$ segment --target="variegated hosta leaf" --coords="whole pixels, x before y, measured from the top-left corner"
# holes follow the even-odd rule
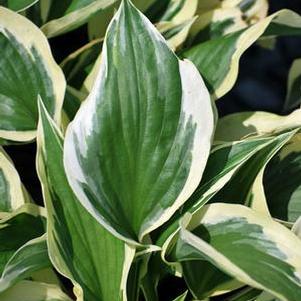
[[[175,24],[180,24],[195,16],[197,9],[198,4],[199,0],[171,0],[168,5],[166,10],[163,15],[160,19],[160,21],[169,21],[174,23]]]
[[[179,228],[179,218],[187,212],[195,213],[214,197],[230,180],[237,171],[256,154],[266,147],[272,142],[273,138],[257,138],[219,145],[213,148],[208,160],[201,183],[189,199],[180,212],[179,210],[169,222],[168,225],[160,235],[160,237],[157,242],[158,246],[164,243],[168,236]]]
[[[15,11],[21,11],[25,10],[39,1],[40,0],[0,0],[0,5],[8,8]]]
[[[252,189],[257,178],[261,173],[267,164],[280,149],[296,134],[296,130],[293,131],[289,131],[271,138],[271,143],[266,146],[243,165],[242,167],[224,187],[214,196],[213,201],[217,202],[232,203],[238,203],[247,205],[255,209],[268,214],[266,206],[264,203],[264,199],[257,195],[257,191]],[[260,185],[263,185],[262,181]]]
[[[190,29],[192,25],[196,18],[192,18],[187,20],[180,24],[175,24],[172,22],[162,22],[157,24],[157,28],[160,32],[166,39],[168,45],[171,49],[175,50],[183,44],[187,37]],[[83,84],[82,91],[85,92],[91,92],[93,86],[95,82],[97,75],[99,71],[101,60],[101,55],[100,53],[92,69],[89,74],[86,78]]]
[[[288,83],[287,94],[283,109],[284,112],[287,113],[294,109],[298,107],[300,107],[301,101],[301,59],[296,59],[293,63],[290,70],[288,78]]]
[[[211,11],[205,13],[199,16],[193,25],[190,32],[189,37],[190,44],[199,43],[218,38],[247,27],[246,23],[243,19],[243,15],[242,11],[238,8],[234,7],[224,8],[215,9]]]
[[[217,9],[221,9],[238,8],[244,13],[244,17],[249,23],[253,23],[265,17],[268,11],[268,0],[212,0],[203,0],[199,2],[197,12],[198,16],[199,15],[203,14],[209,11],[213,11]]]
[[[68,84],[77,89],[80,89],[84,80],[87,76],[92,68],[101,50],[102,39],[97,39],[88,43],[74,52],[69,55],[64,59],[60,65],[63,70],[67,80]]]
[[[50,258],[59,272],[81,286],[84,296],[84,300],[94,301],[105,300],[126,300],[126,279],[134,254],[134,250],[123,242],[117,239],[101,226],[97,222],[82,206],[73,193],[67,181],[63,166],[63,139],[61,134],[40,101],[40,119],[37,142],[38,146],[38,156],[37,160],[39,177],[42,183],[43,193],[48,215],[48,228],[47,233]]]
[[[231,114],[219,119],[216,130],[215,135],[215,141],[235,141],[247,138],[248,137],[255,136],[270,135],[274,133],[281,132],[288,129],[299,128],[301,125],[301,109],[298,109],[286,116],[277,115],[272,113],[264,112],[244,112]]]
[[[263,178],[264,184],[264,191],[269,210],[272,216],[281,220],[293,223],[301,216],[301,134],[296,134],[277,154],[266,167]]]
[[[257,0],[253,1],[245,0],[225,0],[208,7],[205,9],[198,9],[198,18],[192,27],[190,35],[190,44],[198,43],[217,38],[242,29],[261,20],[266,17],[268,10],[268,0]]]
[[[248,24],[253,24],[261,20],[267,16],[269,7],[269,1],[267,0],[240,0],[235,2],[237,2],[236,6],[239,7],[244,14],[244,18]],[[228,2],[231,3],[236,1],[229,0],[224,2]]]
[[[179,61],[172,51],[168,48],[165,41],[148,20],[127,0],[122,3],[108,30],[102,56],[100,71],[91,94],[81,107],[76,117],[67,130],[64,152],[64,163],[69,182],[80,201],[98,222],[122,239],[133,242],[142,242],[144,236],[167,221],[180,206],[187,200],[199,183],[208,157],[213,130],[213,115],[210,98],[202,79],[193,65],[187,61]]]
[[[85,1],[77,0],[73,0],[68,7],[63,16],[56,19],[50,21],[41,27],[42,30],[48,38],[52,37],[57,36],[70,31],[77,28],[88,21],[92,17],[98,12],[108,9],[115,3],[118,1],[116,0],[89,0]]]
[[[0,294],[1,301],[21,301],[19,300],[26,301],[72,301],[72,299],[65,294],[58,286],[42,283],[30,281],[22,281],[13,287],[4,292]]]
[[[62,72],[53,59],[47,40],[41,31],[32,23],[24,17],[3,7],[0,7],[0,46],[3,50],[0,60],[0,66],[3,71],[0,75],[0,137],[10,140],[17,141],[28,141],[35,138],[38,118],[37,98],[39,94],[43,99],[45,105],[53,117],[59,122],[65,89],[65,80]]]
[[[25,204],[28,200],[28,198],[24,188],[23,187],[19,175],[12,162],[2,147],[0,147],[0,212],[10,212],[15,210]]]
[[[51,263],[49,259],[47,250],[46,237],[42,236],[29,241],[16,251],[9,260],[5,266],[0,279],[0,297],[1,293],[20,281],[31,276],[35,272],[43,269],[47,267],[51,267]]]
[[[194,260],[207,260],[218,268],[242,282],[256,288],[266,290],[282,300],[289,301],[299,301],[301,297],[301,241],[293,233],[283,226],[269,218],[262,215],[244,206],[217,203],[204,207],[202,211],[192,217],[186,216],[182,222],[180,233],[173,248],[172,258],[179,261]]]
[[[220,98],[232,88],[237,78],[240,57],[260,36],[276,36],[297,34],[301,34],[301,17],[297,14],[288,10],[282,10],[243,30],[215,39],[199,44],[184,52],[183,56],[191,60],[197,67],[200,72],[203,76],[207,86],[211,93],[216,98]]]
[[[161,33],[167,41],[168,45],[171,49],[175,51],[176,50],[184,43],[189,33],[190,29],[192,25],[195,21],[197,17],[193,17],[179,24],[177,24],[171,21],[167,22],[161,22],[157,24],[157,28]]]
[[[44,234],[45,230],[44,225],[45,221],[43,216],[44,212],[43,208],[37,206],[32,204],[27,204],[12,213],[0,213],[0,274],[1,274],[6,264],[13,254],[22,246],[27,242],[32,239],[36,238]]]

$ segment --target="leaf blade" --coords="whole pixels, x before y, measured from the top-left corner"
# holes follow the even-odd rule
[[[64,164],[69,182],[81,202],[98,221],[115,235],[132,243],[142,240],[144,236],[167,220],[188,198],[200,180],[209,151],[213,129],[213,115],[209,95],[195,67],[187,61],[179,61],[166,45],[163,39],[150,22],[127,1],[124,1],[109,28],[104,46],[98,79],[90,95],[67,130],[64,152]],[[128,81],[127,72],[133,74],[133,80]],[[173,162],[174,158],[185,163]],[[139,56],[144,63],[137,62]],[[165,77],[164,83],[158,79]],[[149,72],[150,67],[154,72]]]

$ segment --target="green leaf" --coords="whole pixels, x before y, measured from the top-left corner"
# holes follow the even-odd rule
[[[258,301],[262,299],[257,298],[261,295],[262,291],[260,290],[249,287],[246,287],[248,288],[243,289],[238,292],[233,293],[227,300],[230,301]],[[271,301],[274,300],[274,298],[273,296]],[[266,301],[268,301],[267,299]]]
[[[35,138],[38,118],[37,98],[39,94],[43,99],[45,105],[53,117],[59,122],[65,89],[65,80],[62,72],[53,59],[47,40],[40,30],[32,23],[24,17],[3,7],[0,7],[0,46],[3,50],[0,61],[0,65],[1,69],[6,71],[0,74],[0,137],[6,139],[16,141],[29,141]]]
[[[64,294],[58,286],[43,283],[28,281],[22,281],[13,287],[9,289],[0,295],[1,301],[21,301],[19,300],[26,301],[72,301],[71,297],[70,299],[65,293]]]
[[[66,93],[63,106],[64,111],[66,114],[69,120],[73,120],[75,116],[85,97],[85,93],[83,93],[71,87],[72,86],[67,86],[66,91]]]
[[[209,262],[205,260],[188,260],[181,263],[183,276],[191,293],[192,293],[195,298],[202,300],[210,296],[217,296],[235,289],[239,288],[243,285],[232,277],[222,272],[217,268]]]
[[[81,107],[74,120],[67,129],[64,153],[65,169],[71,186],[81,202],[100,224],[119,237],[131,242],[142,242],[144,236],[167,221],[180,206],[184,204],[199,183],[208,157],[213,130],[213,115],[210,98],[202,79],[193,65],[187,61],[179,61],[153,26],[129,1],[123,1],[108,30],[103,50],[100,70],[92,92]]]
[[[237,78],[239,66],[239,60],[242,55],[256,40],[262,36],[271,36],[294,35],[301,34],[301,17],[297,14],[288,10],[282,10],[247,28],[231,34],[199,44],[184,52],[183,56],[189,59],[195,64],[202,75],[210,92],[215,99],[219,98],[226,94],[231,89],[235,83]]]
[[[45,236],[34,239],[25,244],[14,253],[5,266],[0,279],[0,294],[4,291],[11,287],[18,282],[32,275],[32,273],[36,271],[41,270],[47,267],[51,267],[51,263],[48,256],[46,240]]]
[[[28,202],[28,197],[25,190],[22,185],[19,175],[12,162],[2,147],[0,147],[0,212],[10,212],[16,210],[27,202]]]
[[[286,228],[270,218],[260,214],[244,206],[217,203],[203,207],[202,211],[192,217],[187,215],[181,223],[181,230],[173,250],[172,258],[179,261],[194,260],[207,260],[220,269],[238,280],[255,288],[266,290],[282,300],[291,301],[298,301],[301,297],[301,257],[301,240]]]
[[[301,59],[296,59],[293,63],[289,72],[287,93],[283,109],[284,112],[287,113],[296,108],[296,107],[300,107],[301,101],[301,96],[300,98],[301,90],[300,86],[301,84]]]
[[[45,230],[44,223],[45,222],[43,216],[45,214],[43,208],[37,206],[32,204],[27,204],[12,213],[4,213],[0,214],[0,274],[1,274],[6,264],[13,254],[22,246],[27,242],[32,239],[36,238],[44,234]]]
[[[179,228],[179,219],[187,212],[195,213],[214,197],[229,181],[237,171],[257,153],[263,148],[270,144],[273,138],[254,138],[256,139],[251,139],[218,145],[211,151],[202,180],[198,187],[181,210],[176,213],[161,233],[157,241],[157,245],[163,245],[168,236]]]
[[[40,0],[0,0],[0,5],[3,6],[4,6],[10,9],[18,12],[21,11],[25,10],[39,1]]]
[[[301,147],[300,134],[296,134],[277,154],[265,168],[263,179],[264,183],[264,191],[267,203],[267,205],[272,216],[281,220],[293,223],[301,216]]]
[[[126,280],[134,254],[134,250],[113,236],[101,226],[95,220],[82,206],[73,193],[67,181],[63,166],[63,138],[57,127],[51,119],[40,100],[40,118],[37,141],[38,145],[38,155],[37,160],[39,177],[42,183],[44,199],[46,204],[48,219],[47,235],[50,257],[54,265],[59,272],[81,286],[85,300],[93,301],[106,300],[126,300]]]
[[[170,21],[176,24],[180,24],[189,19],[190,19],[195,16],[197,9],[198,4],[198,0],[171,0],[169,3],[167,8],[163,15],[160,19],[160,21]]]
[[[209,40],[216,39],[225,35],[242,29],[247,27],[247,23],[243,19],[243,12],[239,8],[235,7],[225,7],[211,10],[198,16],[197,20],[193,25],[190,33],[189,44],[198,44]]]
[[[195,21],[197,17],[193,17],[178,24],[171,21],[169,22],[162,22],[157,24],[157,26],[158,30],[162,33],[163,37],[167,40],[168,45],[171,49],[175,51],[177,49],[184,43],[188,35],[192,25]]]
[[[262,202],[265,201],[260,197],[256,199],[259,196],[253,195],[254,191],[252,189],[257,177],[262,171],[268,163],[273,157],[295,134],[296,130],[290,131],[271,137],[271,143],[270,143],[248,161],[242,167],[227,184],[223,188],[219,193],[214,196],[213,200],[218,202],[222,200],[225,203],[235,203],[244,204],[249,206],[253,208],[257,207],[260,212],[264,213],[266,205]],[[260,206],[264,206],[263,210],[261,210]],[[255,204],[255,202],[259,202],[259,204]]]
[[[60,65],[63,70],[67,80],[68,84],[77,89],[81,88],[84,80],[88,75],[101,51],[102,41],[99,39],[90,42],[85,45],[69,55],[63,61]]]
[[[57,36],[70,31],[77,28],[88,21],[92,17],[98,12],[108,9],[112,5],[118,0],[95,0],[79,1],[75,0],[69,7],[65,15],[57,19],[52,20],[42,26],[42,30],[48,38]]]

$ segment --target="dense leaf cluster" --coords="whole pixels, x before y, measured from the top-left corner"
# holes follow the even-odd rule
[[[237,79],[240,58],[254,42],[272,49],[277,36],[301,34],[301,17],[292,11],[283,10],[268,16],[268,0],[122,0],[60,0],[0,1],[0,301],[167,301],[215,300],[236,301],[301,301],[301,120],[300,97],[301,61],[296,59],[290,70],[284,112],[292,112],[284,116],[263,112],[242,112],[219,118],[214,104],[232,88]],[[24,186],[12,161],[5,150],[6,146],[34,142],[37,146],[36,167],[43,193],[43,206],[39,206]],[[53,58],[48,38],[69,33],[83,24],[87,25],[90,42],[58,63]],[[172,294],[168,296],[161,294],[168,286]]]

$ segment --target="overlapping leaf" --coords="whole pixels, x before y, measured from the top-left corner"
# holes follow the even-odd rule
[[[289,113],[294,109],[295,109],[301,105],[300,93],[301,75],[301,59],[296,59],[293,63],[290,70],[288,78],[288,83],[287,94],[284,105],[283,110],[284,113]]]
[[[26,191],[22,188],[22,184],[18,173],[10,159],[6,153],[3,148],[0,147],[0,212],[10,212],[17,209],[23,205],[28,201],[28,197]]]
[[[187,216],[182,222],[182,227],[171,256],[178,261],[195,260],[207,260],[220,269],[239,280],[256,288],[265,290],[282,300],[291,301],[298,301],[301,296],[300,258],[301,250],[301,243],[298,237],[282,225],[244,206],[223,204],[214,204],[204,207],[203,211],[191,218]]]
[[[195,213],[214,197],[230,180],[236,172],[256,154],[269,145],[273,140],[273,138],[258,138],[239,141],[232,143],[221,144],[213,148],[208,160],[201,183],[183,207],[181,211],[178,211],[172,219],[168,223],[168,227],[166,226],[161,233],[157,242],[160,246],[164,243],[168,236],[179,228],[179,218],[187,212]]]
[[[301,127],[301,110],[297,109],[287,116],[283,116],[271,113],[258,111],[259,112],[244,112],[231,114],[219,119],[216,130],[215,135],[215,141],[236,141],[244,139],[249,137],[253,137],[265,135],[271,135],[274,133],[279,133],[288,129],[295,129]]]
[[[300,134],[296,134],[277,154],[266,167],[263,177],[264,190],[264,194],[266,198],[266,204],[272,216],[281,220],[293,223],[301,216],[301,198],[300,200],[301,192],[301,145]]]
[[[248,205],[255,208],[255,205],[260,211],[260,206],[265,206],[264,199],[256,195],[256,191],[252,190],[252,189],[257,177],[260,176],[262,171],[268,163],[279,150],[296,134],[296,130],[292,130],[294,131],[289,131],[271,138],[271,143],[269,144],[256,154],[248,161],[242,167],[219,193],[215,195],[213,200],[218,202],[231,203],[238,203]],[[259,185],[263,185],[262,181]],[[255,202],[259,202],[259,204],[255,204]]]
[[[19,300],[26,301],[72,301],[72,299],[65,294],[58,286],[42,283],[30,281],[22,281],[13,287],[9,289],[0,295],[1,301],[21,301]]]
[[[135,251],[113,236],[98,224],[82,206],[73,193],[67,181],[63,166],[63,137],[40,101],[40,118],[38,138],[38,155],[37,159],[39,176],[43,187],[43,193],[46,205],[48,217],[48,226],[47,230],[50,257],[54,265],[59,272],[81,286],[84,300],[90,301],[109,300],[126,300],[126,284],[127,276]]]
[[[118,0],[97,0],[79,1],[75,0],[69,5],[63,16],[48,22],[41,28],[47,37],[53,37],[70,31],[78,27],[86,22],[94,15],[98,12],[107,9]]]
[[[26,204],[21,207],[17,210],[12,213],[1,213],[0,216],[0,275],[8,261],[15,252],[26,243],[30,240],[38,237],[44,234],[45,230],[44,224],[45,222],[43,215],[44,215],[43,209],[35,205],[31,204]]]
[[[0,3],[1,6],[4,6],[12,10],[17,11],[22,11],[28,8],[38,2],[40,0],[1,0]]]
[[[13,285],[30,276],[35,272],[46,268],[47,267],[51,267],[51,263],[48,256],[46,240],[45,236],[39,237],[29,241],[16,251],[5,265],[4,269],[0,278],[0,295],[4,291],[13,286]]]
[[[183,56],[191,60],[197,67],[200,72],[203,76],[209,90],[214,98],[220,98],[232,88],[237,78],[240,57],[260,36],[271,36],[294,35],[301,34],[301,17],[297,14],[288,10],[282,10],[245,29],[226,35],[226,36],[211,40],[197,45],[184,52]]]
[[[199,183],[208,156],[213,129],[213,115],[209,95],[195,67],[188,61],[179,61],[153,26],[129,1],[124,1],[110,26],[106,38],[100,70],[95,84],[90,95],[67,130],[64,152],[65,167],[69,182],[80,201],[98,221],[117,236],[132,242],[141,241],[146,234],[163,224],[187,200]]]

